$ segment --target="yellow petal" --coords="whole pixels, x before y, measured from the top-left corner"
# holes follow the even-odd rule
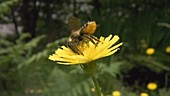
[[[84,54],[82,55],[78,55],[78,54],[73,52],[70,48],[63,46],[57,50],[56,50],[54,54],[50,55],[49,58],[50,60],[57,61],[58,64],[72,65],[77,64],[82,64],[90,62],[94,60],[98,60],[97,59],[112,55],[113,54],[117,51],[118,51],[119,48],[117,47],[119,47],[124,43],[120,43],[115,45],[115,44],[119,39],[119,38],[116,34],[115,36],[109,35],[108,37],[104,38],[105,37],[100,37],[100,41],[97,45],[97,46],[91,42],[90,41],[87,47],[87,44],[84,44],[84,46],[79,46],[82,48],[78,49]]]

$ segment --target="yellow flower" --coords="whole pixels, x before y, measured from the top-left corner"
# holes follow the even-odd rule
[[[151,82],[147,84],[147,88],[150,90],[154,90],[157,89],[157,84],[153,82]]]
[[[155,53],[155,49],[153,48],[149,48],[146,50],[146,54],[149,55],[153,55]]]
[[[139,94],[141,95],[139,96],[149,96],[147,93],[143,92]]]
[[[79,55],[79,54],[73,52],[70,48],[63,46],[62,47],[62,48],[57,49],[54,54],[50,55],[49,58],[50,60],[57,61],[58,64],[72,65],[77,64],[83,64],[99,59],[104,57],[109,56],[115,53],[123,43],[120,43],[116,45],[114,45],[119,39],[119,38],[116,34],[115,36],[109,35],[108,37],[104,38],[105,37],[100,37],[100,41],[97,45],[96,47],[96,45],[89,41],[89,43],[84,46],[78,49],[83,53],[83,55]]]
[[[168,53],[170,53],[170,46],[166,47],[166,50],[164,50]]]
[[[112,96],[121,96],[121,95],[120,91],[113,91],[112,94]]]

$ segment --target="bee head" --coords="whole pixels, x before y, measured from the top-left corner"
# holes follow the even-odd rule
[[[84,25],[82,29],[83,33],[90,35],[91,35],[95,32],[97,25],[95,21],[90,21],[88,22]]]

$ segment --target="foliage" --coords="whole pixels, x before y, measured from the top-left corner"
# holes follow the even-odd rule
[[[125,45],[113,56],[108,57],[98,61],[99,67],[97,74],[97,78],[100,84],[102,92],[107,96],[111,96],[112,91],[119,90],[123,96],[139,96],[140,92],[145,92],[152,96],[169,96],[170,92],[169,80],[170,78],[170,66],[169,53],[165,53],[165,48],[170,45],[169,19],[170,13],[169,0],[160,0],[137,0],[139,1],[131,0],[73,0],[73,2],[68,0],[62,2],[61,0],[54,1],[32,0],[21,0],[23,1],[15,0],[9,0],[7,1],[3,0],[0,6],[1,17],[5,15],[9,18],[11,17],[7,15],[13,7],[15,12],[19,14],[15,15],[22,20],[18,20],[16,25],[18,24],[26,28],[22,31],[32,34],[19,34],[19,38],[14,40],[13,39],[9,40],[5,38],[0,38],[0,95],[5,96],[83,96],[95,96],[95,92],[91,91],[93,85],[91,82],[91,78],[83,72],[80,66],[69,66],[57,65],[53,62],[48,60],[48,56],[59,47],[65,44],[68,34],[68,29],[66,23],[68,17],[73,14],[80,18],[83,23],[89,20],[94,19],[99,25],[95,34],[95,36],[107,36],[110,34],[118,34]],[[158,89],[154,91],[151,91],[146,88],[146,84],[151,81],[158,83]],[[152,56],[145,53],[148,48],[154,48],[155,52]],[[23,7],[24,3],[29,7]],[[28,39],[29,36],[33,39]],[[40,35],[45,34],[47,35]]]
[[[10,40],[6,40],[2,38],[1,37],[0,44],[0,60],[1,58],[0,66],[1,76],[0,74],[1,82],[1,89],[5,91],[6,90],[12,89],[18,86],[16,86],[16,85],[20,86],[17,84],[21,82],[17,80],[20,78],[19,75],[20,70],[17,68],[22,64],[20,63],[24,62],[32,55],[33,47],[34,49],[43,37],[44,39],[44,36],[43,35],[33,39],[30,41],[26,43],[24,40],[25,38],[31,36],[28,34],[23,34],[20,38],[13,42],[9,41]],[[9,93],[4,93],[7,94]]]
[[[1,2],[0,7],[0,17],[2,17],[2,15],[8,13],[11,9],[12,6],[19,2],[19,0],[9,0]]]
[[[168,1],[166,1],[161,3],[165,5],[164,6],[163,8],[161,4],[159,6],[158,2],[151,1],[145,2],[144,0],[140,0],[140,2],[134,1],[113,1],[107,0],[107,2],[102,3],[104,7],[101,7],[100,13],[94,12],[91,15],[100,25],[97,32],[98,32],[99,36],[102,35],[106,35],[110,34],[110,32],[113,34],[119,34],[122,39],[123,42],[124,40],[124,46],[120,51],[120,60],[125,61],[124,66],[121,67],[121,70],[125,76],[132,76],[129,72],[133,70],[137,72],[143,70],[148,69],[152,71],[156,74],[164,74],[164,72],[169,75],[169,69],[170,69],[168,61],[169,55],[165,52],[165,48],[170,45],[169,41],[170,39],[169,28],[164,26],[160,26],[160,24],[164,23],[168,25],[169,24],[165,22],[169,22],[169,18],[165,18],[165,16],[169,15],[169,7],[164,3]],[[157,51],[151,56],[149,56],[145,53],[148,48],[153,48]],[[131,77],[127,79],[135,78],[134,79],[134,80],[133,84],[139,81],[135,80],[140,78]],[[146,75],[150,81],[154,76],[150,78],[149,77],[149,70],[148,72],[148,76]],[[159,81],[158,77],[157,79],[153,80],[156,82]],[[156,6],[160,8],[158,9],[153,7]],[[143,83],[149,82],[143,80]],[[136,70],[135,68],[140,68]],[[129,81],[125,79],[127,81],[123,81],[125,82]]]

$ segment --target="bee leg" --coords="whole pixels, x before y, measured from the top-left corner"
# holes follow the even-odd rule
[[[82,37],[82,41],[84,45],[85,43],[89,48],[89,44],[88,41],[89,43],[89,38],[88,38],[83,35]]]
[[[96,40],[96,38],[95,39],[93,37],[90,37],[91,35],[84,35],[88,39],[95,45],[97,46],[97,43],[96,44],[94,40]],[[94,39],[94,40],[93,39]],[[99,41],[99,40],[98,41]]]
[[[72,51],[80,55],[80,54],[82,55],[84,54],[80,51],[79,50],[77,47],[78,44],[77,43],[69,42],[68,41],[67,45]]]
[[[94,45],[97,45],[93,39],[88,35],[85,35],[85,37],[91,41]]]
[[[92,35],[90,35],[90,37],[99,42],[101,41],[98,39],[96,39],[98,38]]]
[[[90,37],[97,41],[96,45],[101,41],[96,37],[92,35],[90,35]]]

